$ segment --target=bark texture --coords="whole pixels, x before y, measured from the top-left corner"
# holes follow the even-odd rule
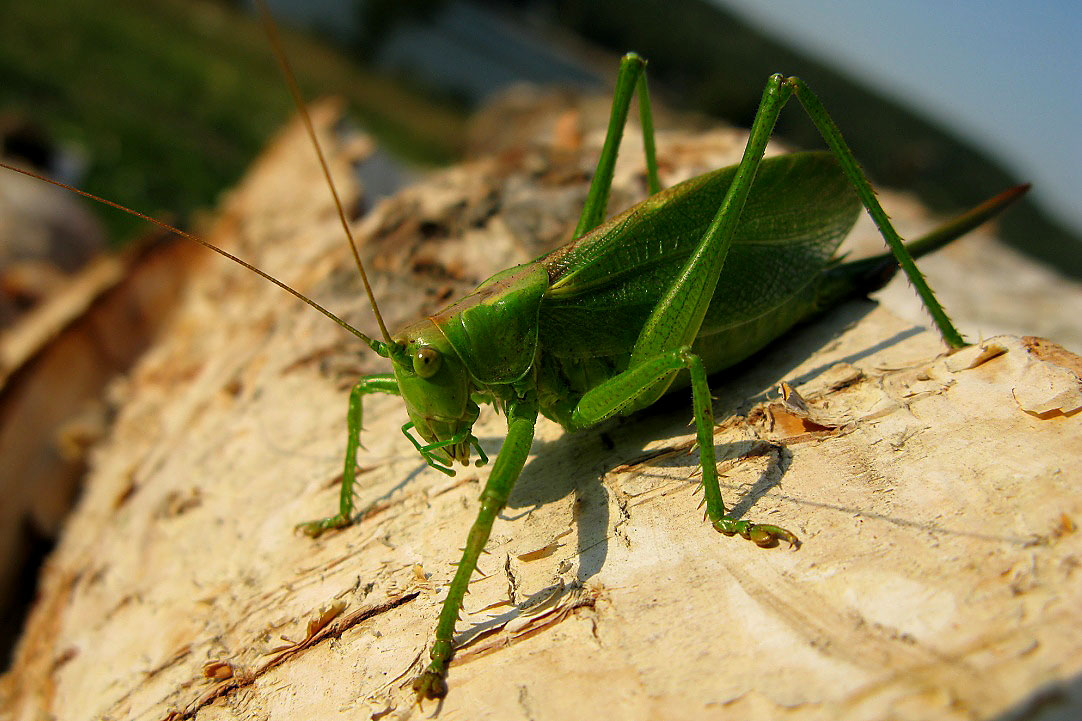
[[[739,515],[792,528],[805,541],[800,551],[766,550],[716,534],[701,520],[689,403],[681,394],[630,420],[573,435],[542,419],[532,454],[472,584],[440,719],[908,719],[1077,718],[1082,704],[1082,534],[1075,533],[1082,462],[1082,360],[1045,340],[1000,336],[947,357],[937,336],[867,301],[849,303],[722,379],[712,379],[724,497]],[[346,390],[358,374],[386,369],[332,324],[254,276],[224,261],[211,263],[189,289],[166,335],[129,378],[113,434],[94,452],[92,476],[47,570],[14,667],[0,688],[5,719],[364,719],[429,717],[437,706],[414,707],[409,682],[419,670],[487,469],[467,470],[450,479],[427,468],[397,430],[406,418],[396,397],[369,397],[358,486],[363,522],[315,541],[293,533],[293,525],[334,511],[345,439]],[[393,327],[444,304],[499,269],[530,259],[565,237],[575,220],[600,140],[570,109],[557,114],[548,135],[439,173],[381,204],[355,223],[388,324]],[[210,237],[371,332],[375,329],[310,149],[297,126],[287,129],[228,200]],[[737,130],[663,135],[658,140],[666,185],[737,158],[745,141]],[[630,130],[610,208],[626,207],[644,192],[640,156]],[[316,113],[345,196],[361,207],[344,168],[360,152],[330,138],[334,107]],[[485,409],[475,432],[491,456],[500,448],[504,420]]]

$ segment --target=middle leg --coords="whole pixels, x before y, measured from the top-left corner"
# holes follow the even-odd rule
[[[778,540],[785,540],[792,547],[800,546],[796,534],[781,527],[735,519],[727,515],[719,486],[713,440],[714,418],[706,372],[701,360],[685,345],[644,360],[592,389],[583,396],[570,414],[570,430],[578,430],[592,426],[636,404],[643,392],[681,370],[687,370],[691,379],[694,419],[697,435],[707,516],[716,530],[727,535],[737,534],[764,547],[774,546]]]

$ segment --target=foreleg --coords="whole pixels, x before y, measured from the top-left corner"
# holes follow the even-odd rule
[[[377,392],[399,395],[400,391],[392,373],[367,376],[361,379],[351,390],[347,414],[347,423],[348,435],[339,502],[339,511],[336,515],[322,519],[298,524],[297,528],[301,529],[307,535],[315,537],[327,530],[343,527],[351,523],[354,509],[353,487],[357,466],[356,460],[363,420],[363,411],[362,400],[364,395]]]

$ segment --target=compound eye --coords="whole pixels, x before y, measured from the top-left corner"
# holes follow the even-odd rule
[[[438,350],[428,347],[418,349],[414,354],[413,361],[414,372],[422,378],[429,378],[436,374],[440,367],[442,358]]]

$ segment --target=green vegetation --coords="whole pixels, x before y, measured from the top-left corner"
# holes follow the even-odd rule
[[[294,111],[264,34],[256,19],[225,4],[196,0],[114,0],[107,4],[78,0],[12,0],[6,4],[0,42],[0,112],[27,120],[58,142],[77,145],[88,157],[87,175],[79,184],[89,191],[149,213],[182,219],[194,210],[213,205],[220,191],[234,183],[268,138]],[[389,150],[416,163],[449,162],[459,153],[465,114],[447,105],[440,105],[358,67],[312,38],[285,31],[283,39],[306,98],[331,93],[347,97],[351,112]],[[142,224],[114,212],[100,213],[114,237],[125,237]]]

